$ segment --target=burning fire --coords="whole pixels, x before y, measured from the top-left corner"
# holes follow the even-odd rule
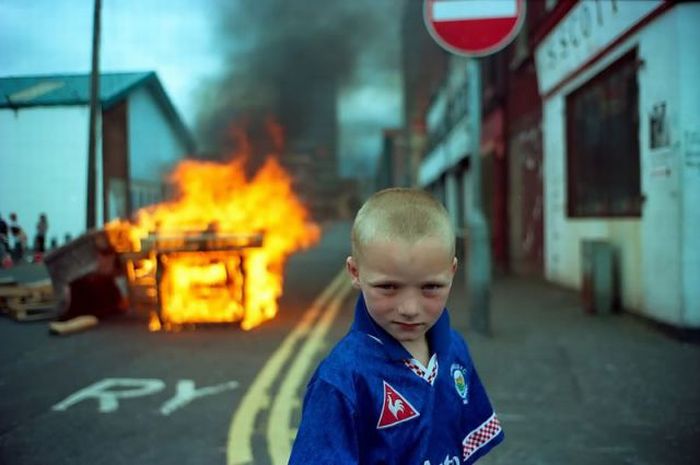
[[[298,250],[313,245],[319,238],[321,228],[310,220],[308,212],[293,191],[290,177],[273,157],[269,157],[259,171],[250,179],[245,178],[245,157],[222,163],[189,160],[181,162],[171,176],[177,193],[174,200],[139,210],[134,223],[115,221],[106,226],[107,231],[127,231],[132,252],[140,252],[149,239],[159,247],[165,247],[170,253],[151,254],[135,262],[129,281],[140,279],[159,269],[158,286],[159,315],[152,312],[150,326],[152,330],[160,329],[161,323],[176,325],[191,322],[241,322],[241,328],[248,330],[275,316],[278,310],[277,300],[282,294],[284,264],[289,255]],[[187,246],[188,241],[205,238],[198,243],[212,246],[205,251]],[[216,249],[221,240],[228,248],[228,252]]]

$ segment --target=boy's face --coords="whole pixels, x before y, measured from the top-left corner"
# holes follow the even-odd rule
[[[456,268],[457,261],[444,241],[435,237],[427,237],[416,242],[377,240],[371,241],[362,247],[359,257],[348,257],[346,264],[354,286],[362,291],[370,315],[375,322],[406,347],[418,342],[424,341],[427,332],[439,318],[447,300]]]

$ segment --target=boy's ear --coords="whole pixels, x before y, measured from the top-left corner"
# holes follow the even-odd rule
[[[451,269],[453,275],[456,272],[458,264],[458,260],[456,256],[454,257],[453,258],[452,266]]]
[[[359,280],[359,269],[356,262],[352,256],[348,256],[346,260],[346,268],[351,278],[352,285],[357,289],[360,289]]]

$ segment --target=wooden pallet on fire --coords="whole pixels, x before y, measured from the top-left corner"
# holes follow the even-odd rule
[[[151,269],[146,269],[139,267],[139,263],[143,260],[150,258],[149,253],[139,252],[132,252],[130,253],[119,253],[120,259],[125,269],[125,273],[127,278],[127,290],[130,307],[138,314],[144,315],[148,315],[152,312],[158,310],[157,280],[155,267]]]
[[[263,242],[263,234],[259,232],[247,234],[239,233],[219,233],[211,231],[185,233],[163,232],[157,234],[151,234],[146,238],[141,240],[141,249],[137,252],[122,252],[118,253],[128,281],[128,294],[131,308],[138,313],[148,314],[150,318],[158,320],[157,327],[171,328],[181,326],[164,318],[160,292],[162,281],[168,260],[173,257],[205,255],[203,261],[208,263],[213,262],[228,263],[226,270],[227,279],[224,286],[231,291],[231,298],[238,302],[245,309],[245,287],[246,275],[244,263],[246,258],[244,250],[261,247]],[[204,323],[200,321],[191,321],[192,324]],[[232,276],[238,276],[238,278],[228,278]]]
[[[5,314],[18,321],[32,321],[50,319],[56,316],[57,312],[57,304],[54,294],[53,288],[49,279],[28,283],[6,282],[0,284],[0,311]]]

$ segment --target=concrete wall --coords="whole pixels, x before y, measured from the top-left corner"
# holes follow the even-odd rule
[[[48,238],[56,237],[61,244],[66,233],[75,237],[84,232],[86,223],[87,158],[89,108],[85,107],[48,107],[26,108],[15,111],[6,109],[0,110],[0,212],[7,221],[10,212],[17,212],[21,226],[25,229],[31,247],[36,230],[39,213],[46,212],[49,221]],[[98,161],[102,157],[98,151]]]
[[[680,183],[679,158],[679,105],[683,97],[680,91],[679,59],[677,33],[678,10],[673,10],[649,25],[639,37],[640,59],[645,60],[645,64],[639,75],[640,156],[642,175],[642,191],[647,199],[643,207],[642,243],[644,249],[643,272],[644,300],[641,311],[662,321],[670,323],[681,323],[682,291],[681,245],[683,239],[681,233],[682,216],[681,207],[682,187]],[[670,136],[669,145],[653,149],[650,144],[651,116],[655,105],[665,103]]]
[[[164,181],[169,171],[188,153],[185,145],[178,139],[175,131],[169,123],[160,107],[147,88],[139,88],[128,99],[129,168],[132,181],[132,207],[135,208],[162,200],[161,195]]]
[[[574,288],[581,284],[580,242],[585,238],[600,238],[609,240],[618,250],[621,275],[622,302],[625,307],[664,322],[682,326],[700,326],[700,250],[696,239],[700,234],[700,123],[700,91],[697,87],[700,71],[700,62],[695,45],[700,39],[697,25],[700,20],[700,7],[696,4],[674,6],[627,37],[592,65],[571,74],[560,88],[553,87],[556,82],[545,80],[540,86],[547,94],[543,104],[543,139],[545,175],[545,270],[547,278]],[[645,199],[640,219],[571,219],[566,217],[566,146],[565,133],[566,115],[565,96],[578,88],[636,46],[641,65],[638,74],[639,102],[639,133],[641,189]],[[666,107],[665,123],[670,135],[669,143],[652,148],[650,141],[651,115],[660,103]],[[635,7],[633,2],[618,2],[621,8],[647,8],[650,4]],[[538,71],[548,69],[539,64]],[[582,64],[588,55],[581,55]],[[590,56],[598,50],[590,49]]]
[[[700,4],[680,5],[677,17],[677,44],[681,45],[679,57],[679,87],[682,98],[679,103],[681,169],[682,201],[681,213],[682,217],[682,266],[681,273],[684,278],[682,283],[683,305],[682,320],[689,326],[700,327],[700,110],[700,54],[697,50],[697,46],[700,42]]]
[[[510,264],[513,271],[519,274],[532,274],[542,276],[544,272],[544,223],[543,206],[544,202],[543,181],[541,122],[541,111],[538,107],[537,113],[508,121],[510,131],[508,145],[509,175],[510,251]]]

